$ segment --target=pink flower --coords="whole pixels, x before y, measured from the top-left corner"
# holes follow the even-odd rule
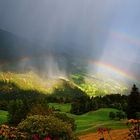
[[[40,140],[38,135],[37,134],[33,134],[32,136],[33,140]]]
[[[42,140],[51,140],[51,138],[50,137],[46,137]]]

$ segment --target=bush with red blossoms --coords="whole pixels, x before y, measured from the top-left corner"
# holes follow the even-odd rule
[[[24,132],[31,136],[33,140],[61,140],[59,139],[68,140],[74,140],[78,139],[74,136],[71,125],[65,122],[64,122],[56,117],[49,115],[50,116],[35,115],[34,116],[30,116],[19,124],[18,127],[19,130]]]
[[[11,127],[7,125],[4,124],[0,126],[0,139],[5,140],[27,140],[27,134],[20,131],[15,127]]]
[[[131,119],[127,121],[126,124],[127,125],[129,130],[128,139],[135,140],[140,140],[140,120],[137,120]]]
[[[110,140],[112,140],[112,138],[110,134],[110,130],[112,129],[109,128],[98,128],[98,130],[97,131],[100,136],[100,140],[105,140],[105,135],[103,134],[107,133],[110,138]]]

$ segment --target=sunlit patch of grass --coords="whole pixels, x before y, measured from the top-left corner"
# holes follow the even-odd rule
[[[105,127],[113,129],[117,129],[126,128],[126,126],[124,122],[125,121],[111,120],[110,120],[109,116],[109,112],[115,112],[119,110],[115,109],[107,108],[102,108],[100,109],[95,111],[91,111],[82,115],[77,115],[67,114],[71,117],[74,118],[77,126],[76,133],[78,135],[86,134],[90,132],[96,132],[96,130],[100,127]]]
[[[8,112],[6,111],[0,110],[0,124],[5,123],[3,122],[7,122],[7,118]]]
[[[0,80],[6,83],[12,83],[16,84],[19,88],[26,90],[36,90],[46,94],[48,94],[52,93],[52,92],[54,88],[58,83],[58,81],[56,80],[48,79],[47,77],[43,79],[44,78],[39,77],[36,73],[32,72],[28,72],[23,74],[21,73],[4,72],[0,72]]]
[[[49,103],[49,104],[50,107],[54,107],[56,111],[57,110],[60,110],[62,112],[70,112],[71,106],[71,104],[69,103],[65,104],[53,103]]]

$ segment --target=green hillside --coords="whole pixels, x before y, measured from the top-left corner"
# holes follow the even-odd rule
[[[118,79],[115,79],[103,76],[103,75],[99,77],[98,74],[96,77],[96,75],[94,76],[90,75],[86,75],[74,74],[76,75],[72,75],[71,78],[81,89],[82,90],[88,94],[90,96],[94,96],[92,97],[98,96],[102,96],[108,94],[118,94],[116,93],[125,94],[129,94],[127,93],[128,91],[128,84],[125,82]]]
[[[90,96],[95,96],[108,94],[113,93],[119,93],[123,94],[127,89],[127,85],[124,83],[119,84],[117,81],[111,80],[106,81],[106,82],[95,78],[89,77],[82,77],[86,79],[81,82],[79,81],[82,80],[77,78],[78,83],[77,81],[76,83],[73,79],[71,80],[66,79],[68,78],[61,77],[57,79],[51,79],[47,78],[47,76],[42,78],[33,72],[22,73],[4,72],[0,72],[0,81],[4,82],[5,83],[13,83],[21,89],[26,90],[36,90],[40,92],[45,94],[49,94],[54,93],[54,95],[62,96],[62,98],[65,93],[67,97],[79,96],[82,94],[86,93]]]
[[[50,103],[49,105],[52,107],[52,106],[57,110],[59,109],[60,111],[64,113],[64,112],[67,113],[67,115],[75,119],[76,124],[77,126],[76,133],[79,135],[84,134],[90,132],[94,132],[100,127],[107,127],[113,129],[127,128],[126,127],[126,126],[124,122],[125,121],[114,120],[110,120],[109,115],[110,112],[115,112],[119,111],[117,109],[107,108],[102,108],[95,111],[91,111],[82,115],[76,115],[68,113],[67,112],[71,111],[70,110],[71,105],[69,104]]]
[[[26,90],[31,89],[40,91],[44,93],[50,93],[52,91],[52,87],[55,86],[56,82],[56,81],[51,80],[51,82],[48,78],[47,81],[45,78],[45,80],[40,78],[38,75],[32,72],[24,73],[25,74],[20,73],[4,72],[0,72],[0,81],[4,81],[6,83],[12,83],[16,84],[19,88]]]
[[[46,78],[48,77],[42,78],[38,76],[38,75],[33,72],[29,72],[24,74],[19,73],[5,72],[0,72],[0,100],[7,100],[15,99],[19,98],[20,99],[24,97],[27,98],[35,98],[41,97],[43,96],[52,98],[56,100],[60,100],[62,99],[63,101],[68,100],[66,101],[72,100],[76,98],[84,95],[85,96],[86,94],[79,86],[75,84],[71,81],[65,78],[51,79]]]
[[[100,127],[105,127],[109,128],[114,129],[126,128],[124,121],[112,120],[109,119],[109,112],[115,112],[119,110],[108,108],[101,108],[101,109],[94,111],[92,111],[82,115],[75,115],[68,113],[66,114],[69,116],[75,119],[76,125],[77,125],[76,134],[79,135],[85,134],[90,132],[94,132]],[[53,103],[55,104],[50,104],[50,106],[54,106],[56,110],[58,108],[64,112],[67,112],[69,110],[70,104],[57,104]],[[0,110],[0,124],[6,122],[7,120],[7,111],[4,111]]]
[[[108,108],[101,108],[101,109],[94,111],[92,111],[82,115],[69,115],[75,119],[77,126],[76,134],[77,133],[79,135],[84,134],[90,132],[94,132],[100,127],[105,127],[109,128],[114,129],[126,128],[126,126],[124,122],[125,121],[111,120],[110,120],[109,116],[109,112],[115,112],[119,110]]]

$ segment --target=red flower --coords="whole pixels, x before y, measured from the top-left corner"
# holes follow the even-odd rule
[[[34,134],[32,136],[33,140],[40,140],[38,135]]]
[[[46,137],[42,140],[51,140],[51,138],[50,137]]]

